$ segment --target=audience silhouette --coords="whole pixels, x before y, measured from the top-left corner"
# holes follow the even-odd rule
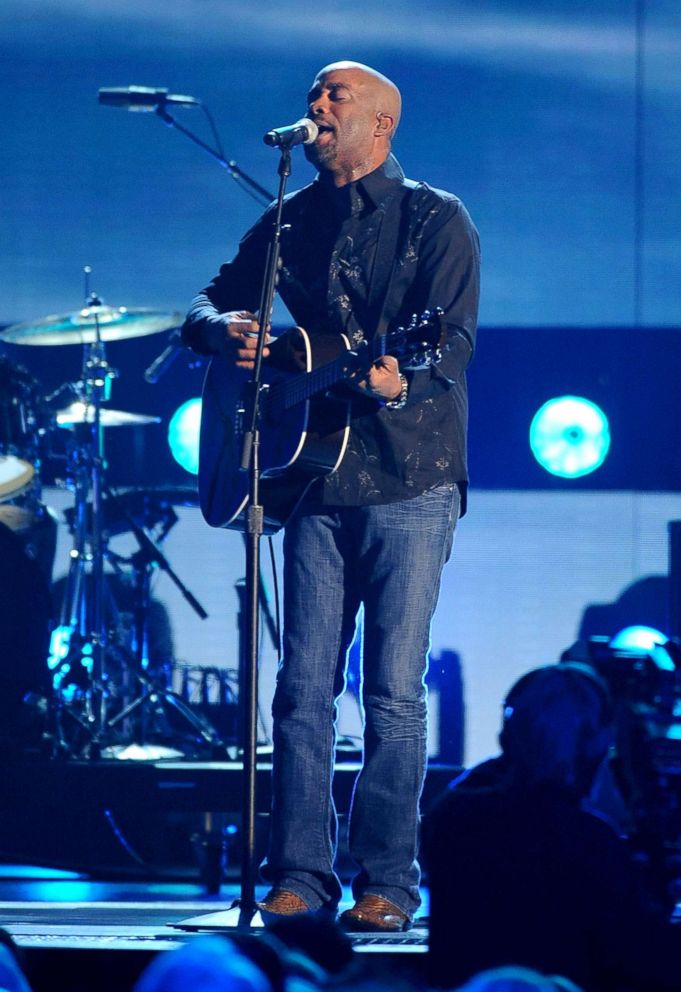
[[[626,847],[609,824],[584,808],[584,802],[612,743],[612,711],[607,687],[589,665],[570,662],[538,668],[522,677],[510,691],[504,705],[500,742],[502,753],[460,777],[424,818],[423,845],[431,898],[429,977],[434,985],[452,988],[484,969],[515,964],[566,976],[588,992],[680,990],[681,986],[681,931],[655,912]]]

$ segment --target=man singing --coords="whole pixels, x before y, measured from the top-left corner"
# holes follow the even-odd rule
[[[353,881],[354,904],[340,919],[349,930],[396,931],[408,929],[420,902],[417,853],[420,797],[426,768],[426,671],[430,626],[458,518],[466,510],[466,370],[474,350],[479,284],[478,234],[458,197],[406,179],[390,149],[402,109],[399,89],[377,70],[345,60],[327,66],[317,74],[307,98],[307,115],[318,127],[318,136],[304,151],[319,172],[314,182],[285,198],[278,292],[294,318],[311,336],[341,334],[354,345],[409,321],[412,314],[442,308],[446,339],[441,362],[415,371],[401,369],[397,358],[385,354],[353,388],[349,445],[338,468],[312,485],[284,529],[284,644],[273,704],[273,799],[270,842],[263,875],[272,887],[260,907],[265,920],[324,909],[334,912],[343,892],[334,868],[337,820],[332,797],[337,701],[344,688],[346,660],[360,606],[364,608],[363,674],[364,752],[350,813],[349,848],[358,869]],[[229,355],[240,368],[252,368],[262,279],[273,216],[271,207],[243,238],[236,255],[194,300],[183,331],[185,343],[200,353]]]

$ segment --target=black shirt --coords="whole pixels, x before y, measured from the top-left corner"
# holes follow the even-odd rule
[[[442,307],[449,342],[438,367],[406,373],[410,388],[406,407],[395,411],[375,400],[362,397],[353,400],[351,440],[339,469],[324,479],[318,494],[325,505],[364,505],[391,502],[415,496],[437,485],[458,482],[464,490],[467,479],[466,454],[467,397],[465,371],[474,350],[479,288],[479,245],[477,233],[461,201],[455,195],[407,180],[392,155],[381,167],[354,183],[337,189],[324,173],[306,187],[286,197],[283,210],[282,263],[277,290],[296,322],[311,334],[344,333],[354,343],[374,333],[382,313],[381,327],[407,324],[412,314]],[[194,300],[183,331],[185,343],[206,355],[220,351],[226,339],[220,313],[238,309],[255,310],[259,303],[264,263],[273,216],[271,207],[243,238],[236,256]],[[395,230],[396,237],[387,239],[386,229]]]

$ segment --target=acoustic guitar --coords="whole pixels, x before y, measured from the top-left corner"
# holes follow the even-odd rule
[[[314,480],[337,469],[346,451],[350,430],[351,391],[348,383],[361,380],[380,357],[389,353],[399,359],[402,370],[425,368],[439,361],[447,339],[440,309],[413,316],[409,324],[353,347],[344,335],[315,335],[314,340],[300,327],[286,332],[270,344],[270,356],[263,364],[263,380],[260,393],[259,500],[264,509],[264,533],[274,533],[284,525]],[[203,388],[199,456],[199,495],[201,511],[209,526],[241,529],[248,498],[249,473],[240,469],[248,418],[251,372],[236,367],[233,356],[215,356],[210,361]]]

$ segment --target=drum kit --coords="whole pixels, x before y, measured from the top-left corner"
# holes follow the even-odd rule
[[[178,518],[173,506],[197,503],[192,489],[136,489],[117,493],[109,486],[103,445],[105,429],[158,423],[161,418],[106,407],[117,372],[107,362],[105,344],[178,328],[181,315],[147,308],[109,307],[91,293],[84,307],[76,312],[13,325],[0,331],[0,343],[30,347],[83,346],[81,376],[45,397],[37,380],[23,367],[0,355],[0,542],[12,555],[3,554],[0,612],[0,645],[5,647],[0,684],[7,712],[0,712],[0,740],[8,741],[27,720],[13,720],[17,698],[33,702],[37,715],[30,732],[39,727],[40,751],[79,759],[118,756],[128,745],[144,745],[177,734],[199,747],[219,749],[222,744],[215,730],[172,690],[167,657],[161,664],[150,651],[151,573],[162,567],[199,615],[206,613],[171,568],[159,546]],[[55,603],[51,581],[57,543],[57,514],[43,503],[41,466],[53,456],[66,461],[64,485],[73,496],[73,505],[63,514],[73,540],[59,604]],[[20,610],[12,574],[28,562],[42,591]],[[138,550],[125,559],[111,550],[108,538],[123,531],[133,534]],[[114,590],[117,584],[127,589],[131,621],[122,635]],[[25,660],[28,642],[36,644],[31,664]],[[40,611],[29,604],[42,603]],[[182,745],[173,754],[185,753]]]

